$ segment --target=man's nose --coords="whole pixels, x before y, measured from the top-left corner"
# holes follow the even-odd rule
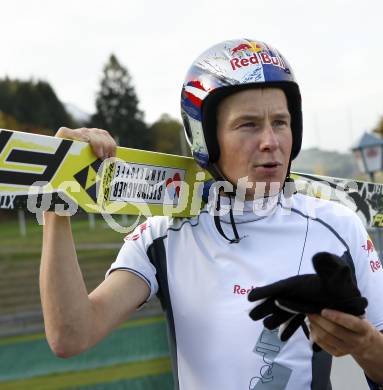
[[[273,151],[277,149],[279,144],[279,142],[274,130],[271,124],[270,123],[266,123],[261,133],[260,148],[263,151]]]

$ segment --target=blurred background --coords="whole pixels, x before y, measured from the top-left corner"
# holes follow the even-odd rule
[[[303,99],[304,125],[303,150],[293,165],[294,171],[365,180],[369,178],[359,172],[351,151],[365,131],[381,137],[383,133],[383,80],[380,70],[383,60],[381,19],[383,3],[379,0],[352,3],[345,0],[316,2],[264,0],[212,1],[195,0],[190,2],[172,0],[131,2],[118,0],[90,0],[58,2],[43,0],[28,1],[15,0],[2,2],[0,81],[0,128],[53,135],[60,126],[90,126],[108,129],[122,146],[188,155],[180,121],[179,100],[182,81],[190,64],[203,50],[222,40],[243,37],[266,41],[280,50],[291,63],[301,87]],[[44,338],[38,287],[38,278],[42,227],[28,213],[0,211],[0,389],[172,389],[165,322],[157,301],[153,301],[91,351],[70,360],[54,358]],[[73,218],[73,229],[80,264],[89,291],[99,284],[122,244],[123,236],[113,231],[101,217],[78,215]],[[333,376],[334,389],[366,389],[361,372],[348,358],[336,360]],[[380,171],[374,177],[379,183],[383,178]],[[130,219],[125,216],[119,222],[128,225]]]

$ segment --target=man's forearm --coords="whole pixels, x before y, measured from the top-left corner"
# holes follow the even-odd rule
[[[383,385],[383,334],[377,330],[373,337],[374,339],[371,343],[371,345],[363,354],[359,355],[352,355],[353,357],[369,378],[378,384]]]
[[[40,272],[40,289],[47,339],[52,349],[57,355],[65,357],[78,353],[87,347],[89,332],[91,328],[92,309],[78,262],[72,235],[69,217],[60,217],[52,213],[45,213],[45,223],[43,233],[43,245]]]

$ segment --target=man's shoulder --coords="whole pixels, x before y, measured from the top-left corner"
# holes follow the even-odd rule
[[[181,217],[161,216],[157,216],[149,217],[144,223],[149,227],[153,235],[158,237],[163,236],[167,236],[171,232],[180,232],[184,226],[198,226],[200,222],[200,215],[190,217]]]
[[[352,209],[337,201],[314,197],[302,194],[295,194],[292,204],[292,208],[309,218],[322,220],[326,222],[332,222],[337,224],[342,222],[359,221],[359,217],[357,215]]]

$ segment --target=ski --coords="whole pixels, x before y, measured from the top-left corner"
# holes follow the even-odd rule
[[[209,174],[198,167],[193,158],[121,147],[117,147],[116,158],[102,161],[95,156],[87,143],[37,134],[1,129],[0,134],[0,209],[11,210],[21,208],[35,213],[49,210],[72,215],[79,211],[110,214],[191,216],[198,214],[203,205],[202,195],[205,182],[210,179]],[[383,184],[373,183],[294,172],[292,175],[298,192],[339,202],[351,208],[360,216],[366,227],[383,227]]]

